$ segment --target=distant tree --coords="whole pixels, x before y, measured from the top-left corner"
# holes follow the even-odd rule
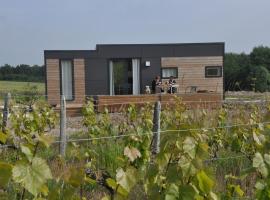
[[[4,66],[0,66],[0,80],[22,81],[31,82],[43,82],[45,77],[44,68],[44,66],[39,66],[37,65],[31,66],[23,64],[17,65],[16,67],[10,66],[12,65],[5,64]]]
[[[268,70],[263,66],[253,66],[251,69],[250,74],[247,79],[248,79],[249,83],[253,89],[257,92],[264,92],[269,90],[270,78],[270,74]]]
[[[270,70],[270,48],[265,46],[258,46],[257,48],[256,46],[250,54],[250,58],[252,65],[257,66],[263,66]]]
[[[250,68],[251,64],[250,63],[249,55],[243,54],[245,53],[240,54],[232,53],[227,53],[226,55],[225,53],[224,64],[225,90],[241,90],[248,89],[247,84],[247,80],[245,77],[249,76]]]

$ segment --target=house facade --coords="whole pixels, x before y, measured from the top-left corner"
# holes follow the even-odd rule
[[[172,75],[178,84],[177,93],[187,93],[194,89],[198,92],[211,93],[215,92],[223,95],[223,77],[224,43],[185,43],[183,44],[125,44],[97,45],[95,50],[44,50],[44,56],[46,75],[46,93],[49,104],[59,104],[60,95],[65,95],[67,101],[74,103],[82,103],[86,96],[103,95],[139,95],[144,93],[146,85],[151,87],[151,82],[156,76],[160,76],[162,81],[166,81]]]

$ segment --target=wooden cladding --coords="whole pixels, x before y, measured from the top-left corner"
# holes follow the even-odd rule
[[[74,59],[74,80],[75,98],[74,103],[82,103],[84,101],[85,97],[85,64],[84,59]]]
[[[47,97],[49,104],[54,105],[59,104],[60,100],[60,73],[59,60],[57,59],[46,59],[46,68],[47,84],[46,82],[47,88]]]
[[[183,93],[189,93],[192,87],[196,87],[197,91],[208,92],[214,92],[223,93],[223,77],[210,77],[212,78],[205,77],[205,67],[214,66],[223,66],[223,56],[215,56],[213,57],[163,57],[161,60],[161,64],[162,68],[177,67],[178,69],[178,77],[176,80],[179,85],[178,92]]]
[[[46,59],[47,87],[47,97],[49,104],[54,105],[56,105],[60,103],[60,85],[61,87],[60,80],[61,82],[60,75],[60,64],[59,66],[60,60],[58,59]],[[73,70],[74,97],[72,101],[67,101],[67,103],[81,103],[84,101],[85,97],[85,64],[84,59],[74,59],[73,62]]]

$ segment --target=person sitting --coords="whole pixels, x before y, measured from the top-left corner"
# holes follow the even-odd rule
[[[170,77],[168,83],[169,87],[167,92],[171,94],[176,92],[176,88],[172,86],[176,84],[176,82],[173,78],[175,77],[171,76]]]
[[[152,89],[153,93],[156,93],[163,92],[163,90],[160,86],[162,85],[162,80],[161,82],[160,76],[156,76],[156,77],[152,82]]]

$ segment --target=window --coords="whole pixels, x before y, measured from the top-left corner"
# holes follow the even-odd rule
[[[205,77],[222,77],[222,67],[220,66],[206,66],[205,69]]]
[[[61,60],[60,65],[61,63],[61,94],[64,95],[66,100],[73,100],[73,65],[72,60]]]
[[[176,78],[178,77],[178,68],[176,67],[172,67],[170,68],[162,68],[162,78],[170,78],[170,76],[174,76],[172,77]]]

